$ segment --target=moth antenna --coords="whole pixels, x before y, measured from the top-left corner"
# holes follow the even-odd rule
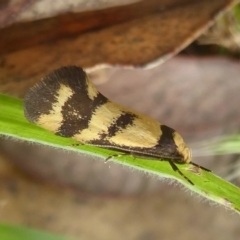
[[[212,171],[204,167],[193,162],[189,163],[199,168],[208,172],[212,172]]]

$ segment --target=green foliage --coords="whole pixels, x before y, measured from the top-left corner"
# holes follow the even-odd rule
[[[37,230],[32,229],[24,227],[10,225],[4,224],[0,224],[0,239],[3,240],[67,240],[67,238],[62,237],[44,232]]]
[[[216,203],[223,205],[227,208],[240,212],[240,189],[232,184],[211,173],[198,168],[191,164],[177,164],[177,165],[181,172],[191,180],[194,184],[193,186],[177,172],[173,170],[167,160],[159,161],[133,157],[128,155],[124,156],[114,157],[109,160],[146,172],[151,173],[157,176],[176,180],[192,191]],[[20,139],[36,143],[39,143],[81,153],[86,153],[97,156],[103,159],[118,153],[119,152],[106,149],[83,145],[75,146],[77,144],[74,140],[57,136],[52,133],[30,123],[26,120],[23,114],[22,101],[11,97],[10,96],[0,95],[0,134],[7,137],[9,136],[15,139]]]

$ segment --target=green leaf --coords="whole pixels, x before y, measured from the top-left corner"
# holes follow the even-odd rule
[[[238,134],[231,134],[233,135],[224,136],[219,139],[211,144],[209,144],[208,149],[209,151],[219,155],[224,154],[233,154],[240,153],[240,135]]]
[[[158,176],[176,180],[181,183],[187,188],[210,200],[214,201],[216,203],[223,205],[227,208],[240,212],[240,189],[232,184],[211,173],[198,168],[191,164],[176,164],[182,173],[190,179],[194,184],[193,186],[177,172],[173,170],[167,160],[159,161],[133,157],[131,156],[120,156],[118,157],[112,157],[110,160],[139,170],[154,174]],[[0,134],[18,139],[39,143],[64,149],[92,155],[98,156],[104,159],[117,153],[122,154],[116,151],[84,145],[74,146],[77,142],[73,140],[54,135],[54,134],[28,122],[23,115],[22,101],[9,96],[0,95]]]
[[[0,224],[0,239],[3,240],[67,240],[67,238],[62,237],[48,233],[41,231],[25,227],[15,226],[4,224]]]

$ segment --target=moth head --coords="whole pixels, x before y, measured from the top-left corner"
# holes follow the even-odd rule
[[[190,149],[188,148],[183,139],[177,132],[174,132],[173,135],[174,141],[177,147],[178,153],[183,157],[181,162],[182,163],[190,163],[192,159],[192,154]]]

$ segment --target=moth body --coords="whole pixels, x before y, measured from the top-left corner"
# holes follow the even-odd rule
[[[56,70],[49,74],[27,92],[24,101],[24,110],[26,118],[30,121],[60,136],[72,138],[84,144],[94,145],[105,148],[111,148],[130,153],[156,159],[168,159],[173,162],[182,163],[187,163],[191,162],[191,152],[180,135],[176,131],[169,127],[161,124],[157,121],[149,117],[111,101],[101,94],[89,80],[86,74],[81,68],[74,66],[68,66]]]

